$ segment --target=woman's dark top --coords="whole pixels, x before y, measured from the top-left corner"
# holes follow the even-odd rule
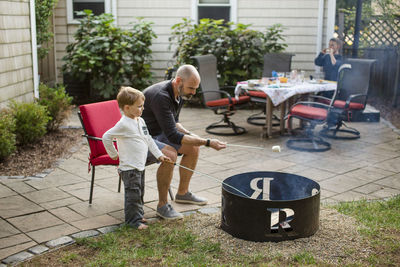
[[[179,122],[179,114],[184,102],[179,96],[177,101],[174,96],[171,80],[167,80],[153,85],[145,89],[143,92],[145,96],[144,110],[142,114],[142,117],[145,121],[151,135],[156,136],[163,132],[171,143],[180,144],[184,134],[178,131],[176,127],[176,123]]]
[[[343,57],[339,54],[335,54],[334,56],[336,60],[336,64],[334,65],[333,66],[329,54],[324,54],[321,52],[315,60],[315,65],[324,67],[323,68],[323,72],[324,70],[325,75],[324,79],[326,80],[337,81],[338,71],[339,67],[341,66],[343,61]]]

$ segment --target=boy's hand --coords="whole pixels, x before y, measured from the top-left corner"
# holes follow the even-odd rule
[[[116,157],[110,159],[114,160],[117,160],[119,158],[118,154]]]
[[[157,159],[161,162],[165,162],[174,163],[170,158],[164,155],[161,156]]]

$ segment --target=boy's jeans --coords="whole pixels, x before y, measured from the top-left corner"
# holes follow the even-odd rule
[[[124,171],[119,172],[124,183],[125,194],[124,198],[125,198],[124,208],[125,214],[125,222],[126,224],[137,228],[141,223],[144,213],[143,208],[144,200],[143,202],[144,190],[144,170],[140,171],[136,169]]]

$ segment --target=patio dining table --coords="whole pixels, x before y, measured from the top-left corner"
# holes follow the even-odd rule
[[[322,91],[335,91],[337,86],[336,82],[322,80],[322,81],[313,80],[311,81],[307,81],[296,83],[276,83],[272,84],[254,83],[251,87],[247,81],[237,83],[235,90],[235,97],[238,97],[243,91],[250,90],[262,91],[267,95],[266,100],[266,123],[263,129],[263,137],[272,137],[272,125],[273,107],[280,106],[280,134],[284,134],[285,130],[284,123],[284,118],[286,110],[286,104],[291,97],[298,95],[321,92]]]

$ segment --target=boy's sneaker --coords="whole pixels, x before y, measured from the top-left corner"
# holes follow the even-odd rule
[[[156,214],[162,218],[168,220],[173,220],[182,219],[183,217],[184,216],[180,213],[175,211],[172,206],[168,203],[161,207],[157,207],[157,209]]]
[[[186,203],[199,205],[203,205],[207,204],[207,199],[200,197],[197,196],[190,192],[185,193],[187,194],[181,195],[176,194],[175,198],[175,202],[180,203]]]

